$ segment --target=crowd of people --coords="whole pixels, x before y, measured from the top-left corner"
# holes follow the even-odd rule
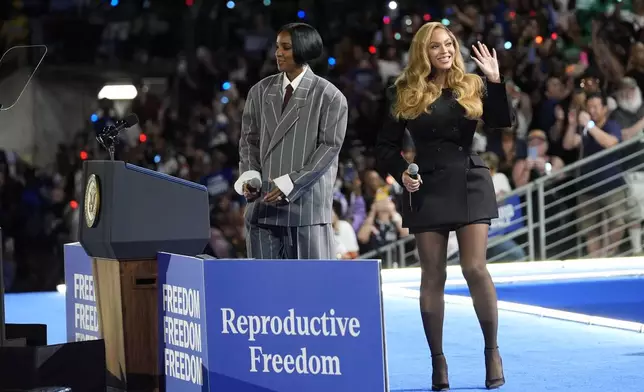
[[[440,19],[459,39],[468,72],[477,70],[468,49],[478,40],[496,49],[516,120],[512,129],[487,129],[483,123],[477,132],[474,149],[481,153],[492,172],[499,201],[512,190],[544,176],[549,176],[569,164],[641,134],[644,127],[644,111],[641,94],[644,83],[644,46],[641,28],[644,24],[644,0],[606,4],[598,1],[579,2],[528,0],[489,1],[461,2],[430,13],[414,8],[391,15],[366,11],[359,27],[352,23],[331,34],[322,29],[327,57],[312,65],[314,72],[329,79],[345,94],[351,111],[335,189],[334,222],[339,258],[351,259],[410,235],[401,225],[397,195],[402,192],[398,180],[378,172],[373,152],[376,134],[389,108],[385,90],[405,66],[411,37],[423,23]],[[12,266],[6,275],[14,290],[49,289],[62,278],[62,244],[77,239],[78,202],[81,190],[80,170],[83,159],[103,159],[106,153],[95,143],[94,130],[110,124],[131,111],[138,115],[140,127],[131,129],[117,150],[118,159],[206,185],[211,201],[211,240],[206,251],[219,258],[245,257],[244,217],[245,200],[232,189],[238,173],[241,116],[249,87],[260,79],[276,72],[274,53],[275,29],[267,15],[250,12],[236,38],[240,44],[230,47],[209,46],[207,42],[177,56],[175,70],[167,79],[166,92],[156,95],[143,82],[137,83],[138,94],[127,111],[118,112],[111,101],[98,101],[95,120],[67,144],[59,146],[54,170],[32,167],[8,150],[0,154],[0,224],[4,233],[5,264]],[[626,197],[618,181],[609,182],[574,200],[583,206],[579,216],[589,215],[587,211],[607,207],[615,229],[631,222],[628,231],[633,247],[641,253],[641,217],[619,210],[614,200]],[[526,258],[526,251],[511,241],[496,248],[509,261]],[[104,34],[99,55],[108,57],[117,51],[122,37]],[[132,61],[149,62],[154,54],[145,46],[156,40],[137,40]],[[401,152],[410,163],[414,161],[414,143],[408,136]],[[577,226],[591,238],[597,234],[589,217]],[[617,166],[588,181],[600,182],[623,169]],[[610,164],[619,158],[608,155],[587,172]],[[598,242],[588,241],[587,254],[599,251]],[[624,177],[629,184],[640,180],[635,173]],[[610,233],[616,241],[626,234],[616,229]]]

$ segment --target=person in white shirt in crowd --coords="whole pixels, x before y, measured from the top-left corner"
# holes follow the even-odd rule
[[[340,202],[334,199],[333,206],[333,212],[332,225],[337,246],[337,259],[354,259],[358,257],[359,253],[359,247],[356,234],[352,226],[348,221],[341,219],[342,215],[342,206]]]
[[[642,222],[644,218],[644,144],[638,142],[622,148],[623,161],[621,165],[624,172],[624,177],[628,187],[629,195],[629,208],[631,212],[628,217],[632,221],[628,231],[633,254],[642,253]],[[644,108],[641,90],[637,84],[636,80],[630,77],[624,77],[621,82],[615,94],[617,108],[611,112],[610,119],[618,123],[622,130],[622,139],[626,141],[636,137],[641,137],[644,127]]]

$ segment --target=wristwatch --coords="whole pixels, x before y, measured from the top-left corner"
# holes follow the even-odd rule
[[[583,129],[583,135],[586,136],[589,130],[593,129],[595,126],[596,125],[594,121],[592,120],[590,120]]]

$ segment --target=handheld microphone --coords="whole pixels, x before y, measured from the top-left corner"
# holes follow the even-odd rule
[[[408,167],[408,173],[411,179],[417,180],[418,178],[418,174],[419,168],[417,164],[413,163],[411,163]],[[409,194],[409,206],[411,210],[412,208],[412,202],[413,196],[411,192]]]
[[[413,163],[408,166],[408,174],[411,176],[409,177],[415,180],[418,179],[418,174],[419,168],[417,164]]]
[[[250,188],[254,191],[258,191],[261,189],[262,183],[260,179],[255,177],[246,182],[246,183],[249,189]]]

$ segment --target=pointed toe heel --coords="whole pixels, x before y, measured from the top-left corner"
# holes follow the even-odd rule
[[[505,379],[503,369],[502,359],[498,351],[498,347],[493,348],[485,348],[486,381],[485,382],[486,389],[495,389],[499,388],[505,384]],[[491,377],[490,374],[492,366],[496,365],[495,359],[498,355],[498,364],[500,368],[500,377]]]
[[[448,372],[447,363],[444,355],[442,354],[432,355],[432,382],[431,391],[448,391],[450,387],[448,379]]]

